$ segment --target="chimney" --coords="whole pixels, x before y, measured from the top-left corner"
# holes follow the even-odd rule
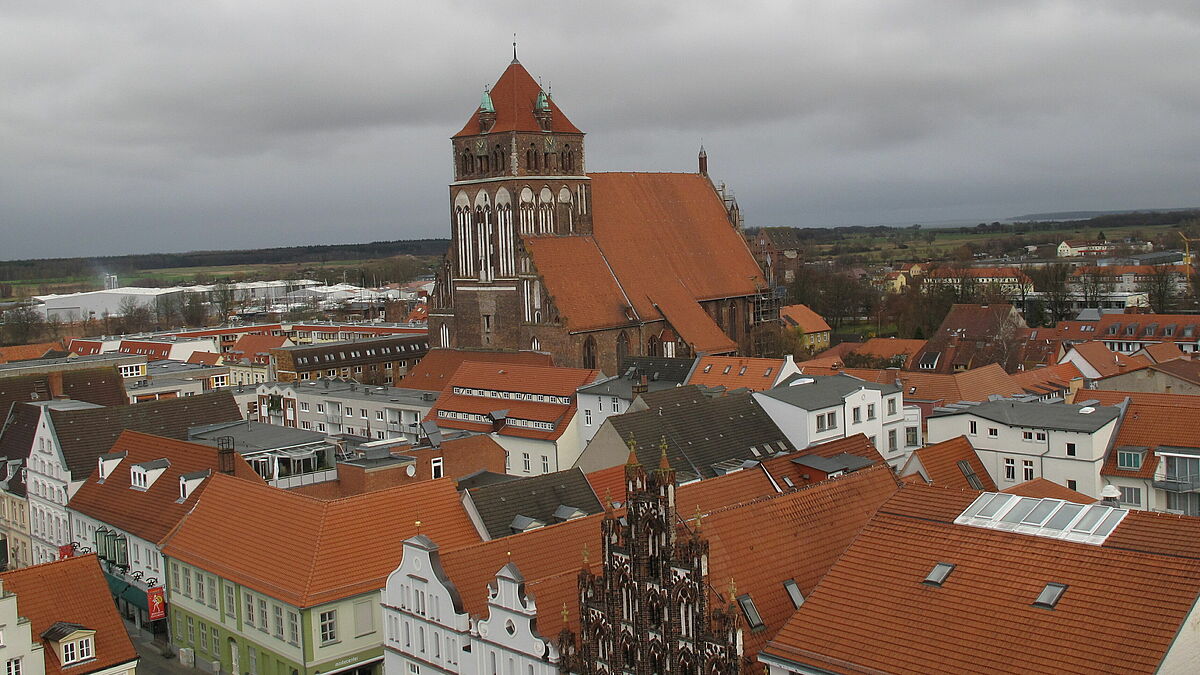
[[[708,158],[704,146],[701,145],[698,156],[698,173],[703,176],[708,176]]]
[[[234,475],[234,463],[233,459],[234,451],[234,437],[228,436],[223,436],[218,438],[218,471],[225,474]]]
[[[61,371],[56,371],[47,374],[47,381],[50,393],[52,399],[57,399],[64,398],[63,387],[63,377]]]
[[[648,379],[646,375],[640,375],[633,385],[631,390],[632,396],[636,398],[638,395],[645,394],[648,390]]]

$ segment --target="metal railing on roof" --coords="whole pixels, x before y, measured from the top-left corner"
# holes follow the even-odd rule
[[[1176,493],[1193,492],[1200,490],[1200,475],[1194,475],[1172,476],[1168,475],[1164,479],[1151,481],[1154,488]]]

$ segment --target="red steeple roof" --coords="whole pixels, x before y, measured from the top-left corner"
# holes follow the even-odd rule
[[[534,109],[541,87],[521,64],[514,59],[489,92],[495,109],[496,121],[489,133],[512,131],[539,132],[541,128],[534,116]],[[551,131],[556,132],[581,133],[566,117],[553,101],[549,100],[551,115]],[[477,108],[463,129],[453,137],[480,135],[479,112]]]

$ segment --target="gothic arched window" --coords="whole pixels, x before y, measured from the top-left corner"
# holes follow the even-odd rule
[[[647,347],[647,356],[655,357],[660,356],[659,348],[660,342],[658,336],[652,335],[648,338]]]
[[[629,338],[626,332],[622,331],[618,336],[616,342],[616,346],[617,368],[620,369],[625,360],[629,355],[629,346],[630,348]]]
[[[593,336],[588,336],[585,340],[583,346],[583,367],[590,369],[596,368],[597,358],[597,351],[596,342]]]

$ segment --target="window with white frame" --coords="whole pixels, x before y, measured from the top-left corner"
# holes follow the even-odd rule
[[[1011,458],[1005,458],[1004,461],[1005,479],[1009,481],[1016,481],[1016,470],[1015,459]]]
[[[590,409],[585,409],[584,414],[585,426],[592,426],[592,413]]]
[[[1142,463],[1142,452],[1139,450],[1123,450],[1119,449],[1117,453],[1117,465],[1119,469],[1134,470],[1140,470]]]
[[[856,424],[861,423],[862,419],[861,414],[861,407],[854,407],[852,410],[852,423]]]
[[[993,438],[998,437],[998,428],[993,427],[989,427],[988,432],[988,436]]]
[[[148,478],[145,469],[141,467],[131,467],[131,483],[132,487],[144,490],[148,488]]]
[[[872,420],[876,419],[876,405],[873,403],[869,403],[867,406],[867,419]]]
[[[319,613],[319,631],[322,644],[327,644],[337,641],[337,610],[333,609]]]
[[[88,636],[78,640],[62,643],[62,664],[67,665],[81,662],[86,660],[92,658],[94,652],[93,647],[93,636]]]
[[[970,420],[968,426],[969,434],[973,435],[977,434],[978,425],[977,427],[977,421],[973,420]]]
[[[897,403],[895,398],[888,398],[887,401],[887,413],[889,416],[897,414]]]
[[[1034,462],[1031,460],[1022,460],[1023,476],[1023,481],[1029,481],[1034,479]]]
[[[22,658],[14,658],[6,660],[6,671],[5,675],[22,675]]]
[[[1141,487],[1130,487],[1120,486],[1120,502],[1132,506],[1141,506],[1142,502]]]
[[[440,457],[431,459],[432,478],[436,479],[444,477],[444,459]]]
[[[527,453],[523,453],[523,471],[528,474],[531,470],[531,459],[530,454],[526,452]]]

